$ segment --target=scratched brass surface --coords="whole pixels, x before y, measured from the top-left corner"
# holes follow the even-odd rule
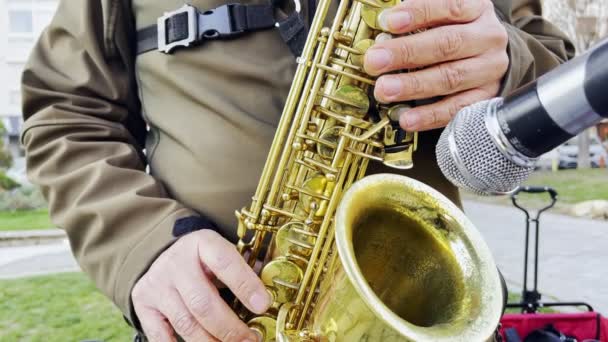
[[[377,206],[368,207],[353,225],[353,246],[357,262],[369,285],[382,302],[400,317],[416,325],[427,327],[448,322],[462,310],[464,286],[461,272],[452,251],[436,232],[435,227],[425,224],[408,210],[380,202]]]

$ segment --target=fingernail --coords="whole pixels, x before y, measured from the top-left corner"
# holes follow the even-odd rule
[[[385,68],[389,64],[391,60],[391,56],[389,51],[381,48],[375,49],[369,49],[365,55],[365,69],[369,71],[376,71],[374,72],[380,71]]]
[[[380,87],[382,91],[382,94],[386,96],[391,97],[398,95],[401,91],[401,87],[402,85],[401,83],[397,78],[393,77],[383,77],[379,80],[380,84]]]
[[[254,311],[259,313],[263,312],[267,309],[270,304],[270,299],[267,293],[265,292],[263,293],[254,293],[250,298],[249,302]]]
[[[401,115],[400,120],[405,126],[405,128],[410,129],[415,129],[420,121],[419,117],[418,116],[411,113],[405,113],[405,112]]]
[[[389,9],[382,11],[378,17],[378,23],[381,29],[385,31],[394,32],[400,32],[404,30],[412,21],[412,17],[410,13],[402,10],[396,11]]]

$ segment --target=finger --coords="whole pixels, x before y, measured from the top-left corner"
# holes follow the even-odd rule
[[[498,82],[494,85],[482,88],[477,88],[447,97],[435,103],[427,105],[412,108],[400,115],[400,126],[407,131],[423,131],[443,127],[445,127],[454,116],[464,107],[472,104],[481,101],[494,97],[498,91],[499,86]]]
[[[197,269],[200,271],[186,272],[175,272],[174,276],[177,289],[182,299],[195,319],[211,334],[221,341],[256,341],[256,334],[243,323],[219,295],[216,287],[206,278],[201,269],[194,265],[191,268],[186,265],[181,265],[186,269]]]
[[[173,330],[162,314],[156,310],[146,307],[139,307],[135,306],[135,310],[147,339],[149,342],[175,342],[176,339],[173,333]]]
[[[508,57],[505,53],[490,56],[476,57],[442,64],[413,72],[389,75],[384,75],[377,80],[374,90],[374,94],[377,100],[383,103],[390,103],[418,99],[430,98],[438,96],[448,95],[479,87],[500,79],[508,67]]]
[[[486,30],[480,30],[476,25],[470,24],[437,27],[424,32],[383,41],[375,44],[366,52],[364,60],[364,70],[371,75],[377,75],[391,71],[398,70],[416,68],[434,64],[476,56],[486,52],[489,48],[494,47],[498,50],[505,51],[507,37],[504,27],[492,26]]]
[[[208,230],[199,232],[205,236],[201,238],[206,243],[199,245],[199,255],[202,262],[209,267],[216,277],[232,290],[236,297],[244,303],[247,308],[256,313],[262,313],[266,311],[270,304],[270,297],[261,281],[232,244],[213,231]]]
[[[492,5],[490,1],[484,0],[408,0],[400,3],[395,6],[380,13],[378,17],[378,23],[383,30],[391,33],[400,34],[411,32],[419,29],[432,27],[440,25],[471,22],[479,18],[486,9]]]
[[[194,341],[216,341],[216,339],[208,333],[192,314],[184,303],[184,302],[176,290],[173,289],[164,293],[160,301],[163,304],[158,308],[161,312],[169,321],[175,332],[187,342]]]

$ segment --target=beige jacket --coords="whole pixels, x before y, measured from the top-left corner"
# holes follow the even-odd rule
[[[295,68],[294,60],[276,30],[255,32],[234,40],[209,42],[201,46],[167,55],[157,52],[134,56],[135,29],[153,24],[159,15],[184,5],[181,0],[122,0],[62,0],[52,22],[35,46],[23,75],[23,110],[25,121],[22,140],[27,152],[27,165],[29,178],[41,187],[48,200],[53,223],[67,231],[74,253],[82,268],[132,322],[135,318],[130,302],[131,289],[155,258],[175,240],[172,231],[176,219],[203,214],[212,220],[226,237],[234,239],[235,221],[233,210],[248,203],[255,189]],[[504,93],[526,83],[573,56],[573,48],[562,33],[540,17],[540,2],[532,0],[494,0],[509,33],[511,65],[504,83]],[[416,167],[406,174],[430,184],[458,202],[458,192],[441,174],[435,162],[434,147],[439,131],[421,133],[420,148],[416,155]],[[216,7],[227,0],[192,0],[192,4],[202,9]],[[372,165],[371,172],[385,171],[381,166]]]

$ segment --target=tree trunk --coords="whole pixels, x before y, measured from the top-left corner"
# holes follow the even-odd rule
[[[588,169],[591,167],[590,154],[590,138],[589,131],[585,129],[578,137],[578,152],[577,169]]]

